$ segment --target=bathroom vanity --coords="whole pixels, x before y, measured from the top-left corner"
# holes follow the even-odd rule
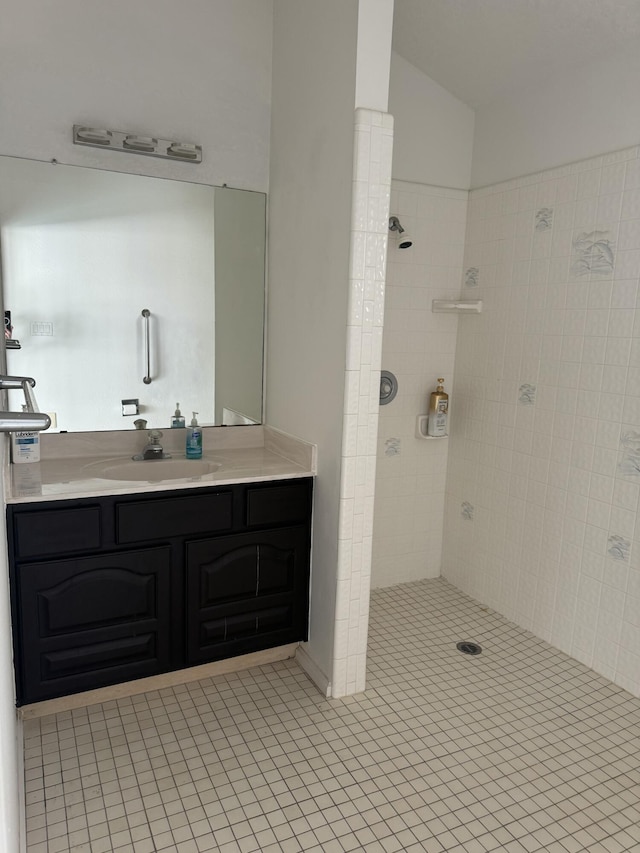
[[[43,475],[50,480],[56,468],[66,468],[68,498],[47,499],[47,487],[36,497],[17,497],[10,492],[7,514],[18,705],[26,704],[270,648],[307,639],[312,493],[310,463],[297,464],[263,447],[216,451],[218,466],[214,473],[175,485],[170,481],[137,485],[76,478],[92,464],[84,459],[51,460]]]

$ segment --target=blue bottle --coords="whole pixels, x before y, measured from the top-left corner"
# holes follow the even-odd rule
[[[202,445],[202,431],[197,421],[196,415],[199,414],[194,411],[190,425],[187,429],[186,442],[186,459],[201,459],[203,450]]]

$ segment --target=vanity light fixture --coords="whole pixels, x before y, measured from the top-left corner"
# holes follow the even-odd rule
[[[202,160],[202,147],[196,144],[158,138],[120,131],[73,125],[73,143],[80,145],[130,153],[145,154],[145,155],[199,164]]]

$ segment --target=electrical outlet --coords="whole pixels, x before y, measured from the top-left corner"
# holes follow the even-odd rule
[[[49,428],[57,428],[57,413],[53,412],[47,412],[46,414],[48,415],[51,421],[51,427]]]
[[[53,322],[39,322],[33,321],[30,325],[30,332],[31,336],[53,336]]]

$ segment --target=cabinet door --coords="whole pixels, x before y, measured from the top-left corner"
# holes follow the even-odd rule
[[[309,535],[307,527],[294,527],[278,530],[236,535],[187,543],[187,655],[189,664],[199,663],[306,639],[308,616]]]
[[[154,674],[168,670],[171,634],[170,605],[170,547],[157,547],[143,550],[59,561],[50,561],[18,566],[17,575],[20,592],[21,618],[18,655],[21,661],[22,702],[31,702]]]

